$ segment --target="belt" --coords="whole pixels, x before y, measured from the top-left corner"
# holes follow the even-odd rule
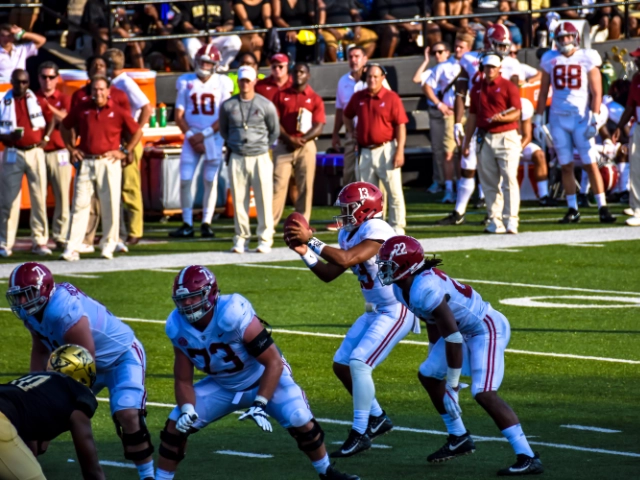
[[[26,151],[31,150],[38,147],[40,145],[38,144],[31,144],[33,145],[21,146],[12,147],[14,148],[21,151]]]
[[[390,142],[384,142],[384,143],[373,145],[365,146],[362,148],[370,149],[370,150],[382,147],[388,143]]]
[[[108,158],[104,155],[89,155],[85,154],[83,157],[84,160],[98,160],[105,159]]]

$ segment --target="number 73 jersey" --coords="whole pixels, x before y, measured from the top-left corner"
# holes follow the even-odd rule
[[[176,86],[178,91],[176,101],[175,108],[185,111],[184,117],[189,127],[198,130],[202,130],[211,126],[214,122],[218,120],[220,107],[223,102],[230,98],[234,87],[232,81],[226,76],[217,74],[213,74],[204,82],[198,78],[196,74],[191,73],[182,75],[178,80]]]
[[[540,68],[550,75],[550,84],[553,90],[551,107],[551,111],[566,115],[575,114],[585,115],[589,108],[590,92],[589,88],[588,73],[594,68],[599,68],[602,62],[598,52],[591,49],[577,49],[574,54],[568,57],[555,50],[546,52],[541,59]]]

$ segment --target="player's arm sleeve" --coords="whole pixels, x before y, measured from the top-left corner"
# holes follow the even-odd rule
[[[587,55],[588,63],[587,70],[588,72],[592,70],[594,68],[599,68],[602,64],[602,59],[599,53],[595,50],[588,50]]]
[[[223,319],[219,325],[226,331],[235,331],[239,338],[243,339],[245,331],[251,322],[253,318],[257,316],[255,311],[249,301],[241,295],[237,294],[233,294],[226,304]]]
[[[70,381],[69,383],[74,391],[75,399],[75,409],[81,411],[89,418],[93,417],[98,407],[97,399],[91,390],[86,386],[68,377]]]
[[[58,315],[51,316],[52,323],[58,330],[59,335],[62,337],[84,317],[89,318],[82,305],[82,303],[78,297],[70,294],[65,291],[56,295],[55,303],[49,305],[48,312],[59,312]]]
[[[441,286],[439,281],[436,279],[434,274],[420,278],[421,282],[418,291],[417,300],[415,303],[418,308],[423,312],[431,314],[442,302],[445,297],[445,291]]]
[[[176,98],[175,109],[178,110],[186,110],[186,106],[188,99],[187,97],[188,95],[186,86],[179,89]]]
[[[540,67],[543,71],[550,75],[552,74],[551,70],[552,70],[551,66],[550,57],[546,53],[541,57]]]

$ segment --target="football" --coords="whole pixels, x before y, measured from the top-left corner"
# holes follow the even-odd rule
[[[286,219],[284,223],[284,240],[290,248],[294,248],[302,244],[298,240],[288,242],[287,235],[289,228],[293,226],[297,226],[294,221],[299,222],[302,227],[308,229],[310,228],[308,223],[304,216],[297,212],[292,212]]]

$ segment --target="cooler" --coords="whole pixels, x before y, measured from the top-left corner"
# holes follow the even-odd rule
[[[11,89],[12,87],[13,86],[9,83],[0,83],[0,99],[3,98],[7,91]]]
[[[155,108],[157,100],[156,91],[156,71],[145,69],[140,69],[128,68],[123,71],[135,81],[150,101],[152,108]]]
[[[541,82],[537,81],[532,83],[525,83],[519,87],[520,93],[521,98],[525,98],[531,101],[532,105],[536,110],[540,91],[540,83]],[[547,108],[551,105],[552,90],[550,86],[549,93],[547,99]]]
[[[57,85],[57,89],[61,91],[70,97],[78,90],[84,87],[89,81],[88,73],[84,70],[64,69],[59,70],[60,80]]]
[[[332,154],[318,153],[316,159],[316,170],[314,182],[313,205],[320,206],[333,206],[339,193],[343,186],[342,181],[343,174],[344,154]]]

